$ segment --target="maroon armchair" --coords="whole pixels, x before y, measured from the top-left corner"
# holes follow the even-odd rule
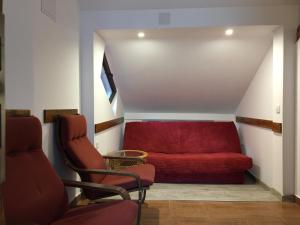
[[[153,165],[149,164],[142,164],[134,166],[118,171],[108,170],[106,166],[106,158],[117,158],[115,157],[103,157],[90,142],[87,137],[87,126],[85,117],[82,115],[60,115],[57,120],[57,138],[59,147],[64,155],[65,161],[68,166],[79,174],[83,182],[84,181],[92,182],[100,184],[120,186],[130,192],[135,191],[139,191],[139,214],[138,218],[140,218],[141,209],[141,205],[145,199],[146,191],[154,182],[155,169]],[[105,192],[97,190],[84,190],[84,195],[90,199],[96,199],[108,195]],[[138,158],[124,157],[127,160],[142,160]],[[118,157],[121,161],[122,157]]]
[[[6,130],[6,181],[4,185],[4,205],[5,213],[8,224],[13,224],[18,223],[22,224],[57,225],[65,225],[69,224],[76,225],[121,225],[132,225],[137,217],[138,210],[138,206],[135,202],[131,201],[127,191],[119,187],[82,182],[72,181],[63,181],[59,179],[42,150],[42,134],[41,125],[38,119],[34,117],[16,117],[7,119]],[[125,200],[116,201],[107,203],[91,205],[72,209],[68,209],[68,198],[64,186],[78,187],[86,189],[111,191],[120,194]]]

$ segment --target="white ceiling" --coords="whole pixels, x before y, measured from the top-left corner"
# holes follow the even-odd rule
[[[225,37],[224,32],[225,28],[189,28],[145,30],[146,38],[137,40],[137,30],[102,30],[98,32],[105,40],[107,57],[125,107],[126,112],[192,112],[215,113],[234,113],[250,82],[261,63],[272,42],[272,33],[275,28],[274,26],[250,26],[248,27],[234,27],[235,33],[233,37]]]
[[[192,8],[215,7],[221,7],[244,6],[264,6],[271,5],[296,4],[300,4],[300,0],[78,0],[80,5],[81,10],[128,10],[151,9],[171,9],[178,8],[176,9],[187,8]]]

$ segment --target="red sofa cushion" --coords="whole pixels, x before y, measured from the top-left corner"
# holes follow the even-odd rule
[[[155,182],[168,182],[175,183],[179,182],[190,183],[226,183],[239,184],[244,182],[244,171],[252,167],[252,159],[239,153],[211,153],[193,154],[189,153],[185,154],[176,154],[154,153],[149,153],[148,162],[153,164],[156,168],[157,172],[155,178]]]
[[[239,139],[236,128],[233,122],[197,122],[193,121],[179,122],[156,122],[130,122],[126,124],[124,139],[124,149],[140,149],[148,152],[167,153],[205,153],[228,152],[240,153],[241,151]]]
[[[189,173],[193,174],[198,173],[225,173],[242,172],[252,167],[252,159],[239,153],[214,153],[190,154],[192,153],[184,154],[175,154],[153,153],[149,153],[147,161],[155,166],[158,171],[164,171],[169,173],[182,174],[187,174]]]
[[[59,220],[51,224],[52,225],[107,225],[134,224],[135,219],[137,215],[138,205],[131,201],[118,201],[110,203],[103,204],[99,204],[76,208],[69,211]]]

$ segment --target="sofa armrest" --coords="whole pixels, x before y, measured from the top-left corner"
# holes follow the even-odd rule
[[[139,176],[139,175],[132,173],[127,172],[123,172],[111,170],[92,169],[82,169],[76,168],[75,172],[76,170],[79,173],[96,174],[112,175],[117,176],[127,176],[131,177],[135,179],[139,190],[142,190],[141,180]]]

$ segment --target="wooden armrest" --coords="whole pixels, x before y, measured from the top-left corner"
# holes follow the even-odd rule
[[[113,193],[120,195],[124,200],[129,200],[131,199],[129,194],[124,188],[110,185],[106,185],[93,183],[89,182],[74,181],[66,180],[62,179],[62,183],[63,182],[65,186],[78,188],[87,189],[96,190]]]
[[[141,181],[139,175],[132,173],[127,172],[123,172],[111,170],[92,169],[83,169],[77,168],[73,166],[72,169],[79,173],[97,174],[113,175],[118,176],[128,176],[134,178],[136,180],[138,187],[139,190],[143,189],[142,188]]]
[[[136,157],[120,156],[103,156],[103,158],[108,159],[112,159],[127,160],[138,161],[144,164],[145,162],[145,160],[141,158]]]

